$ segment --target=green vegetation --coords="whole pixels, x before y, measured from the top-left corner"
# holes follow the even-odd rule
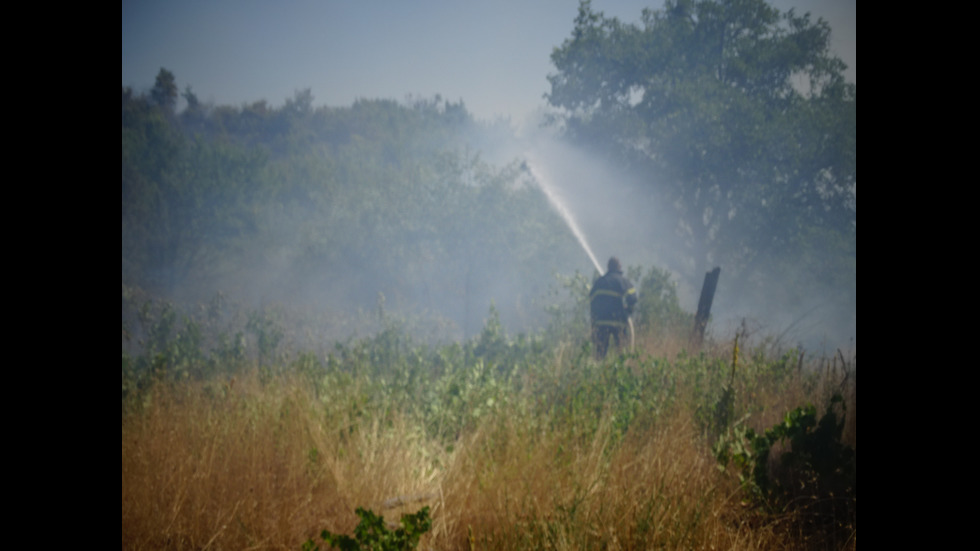
[[[385,525],[383,517],[363,508],[357,508],[356,513],[361,520],[354,532],[354,537],[343,535],[335,535],[326,530],[321,532],[321,538],[332,547],[345,551],[410,551],[416,548],[420,538],[431,526],[428,507],[424,507],[415,514],[406,514],[402,516],[400,528],[390,532]],[[320,551],[311,538],[301,547],[305,551]]]
[[[816,407],[810,404],[789,411],[781,422],[759,434],[751,428],[739,425],[725,438],[720,439],[714,447],[721,469],[733,462],[739,470],[739,478],[752,499],[774,511],[791,510],[804,510],[808,523],[830,525],[839,518],[854,518],[856,501],[856,454],[854,448],[842,441],[845,424],[845,403],[841,394],[834,394],[825,408],[825,412],[818,421]],[[778,462],[770,462],[770,454],[778,444],[788,444],[780,454]]]

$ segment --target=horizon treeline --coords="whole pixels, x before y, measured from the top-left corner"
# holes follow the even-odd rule
[[[435,98],[403,103],[387,100],[359,100],[349,107],[314,107],[310,90],[299,92],[279,108],[262,101],[239,107],[201,105],[188,86],[183,94],[187,107],[177,112],[178,89],[174,75],[163,68],[148,95],[122,88],[122,285],[150,296],[206,302],[216,291],[253,305],[276,303],[319,307],[339,312],[374,309],[380,301],[395,311],[419,312],[443,321],[451,338],[466,337],[479,329],[491,303],[516,327],[532,330],[543,321],[543,307],[532,303],[547,292],[563,259],[574,255],[578,245],[517,161],[498,167],[481,160],[479,145],[501,129],[475,121],[462,104]]]

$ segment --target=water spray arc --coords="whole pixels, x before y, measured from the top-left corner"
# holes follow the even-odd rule
[[[531,175],[534,180],[543,191],[549,202],[562,218],[586,253],[593,264],[597,272],[602,273],[602,268],[596,257],[589,246],[584,234],[578,225],[570,210],[567,208],[548,178],[538,171],[529,159],[524,161],[523,166]]]
[[[574,216],[564,203],[551,181],[535,168],[535,167],[528,155],[522,164],[523,168],[529,172],[533,179],[543,191],[549,202],[562,218],[588,256],[599,275],[603,273],[602,268],[586,239]],[[632,318],[627,318],[628,322],[630,341],[630,351],[634,350],[634,337],[635,333]]]

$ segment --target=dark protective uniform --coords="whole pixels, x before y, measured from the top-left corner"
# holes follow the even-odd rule
[[[638,299],[633,285],[624,277],[622,272],[617,270],[611,270],[595,281],[590,294],[590,300],[593,341],[597,358],[604,358],[607,353],[610,337],[614,338],[616,346],[620,347],[624,341],[628,320]]]

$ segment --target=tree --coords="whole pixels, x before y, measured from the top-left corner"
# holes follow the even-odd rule
[[[662,10],[643,10],[642,27],[607,18],[582,1],[572,34],[551,56],[558,73],[548,76],[552,88],[546,99],[560,110],[558,118],[568,136],[603,152],[655,181],[658,201],[675,206],[678,231],[683,235],[695,267],[692,277],[704,273],[709,263],[728,262],[727,273],[745,273],[757,258],[795,251],[812,228],[854,238],[856,209],[856,86],[843,81],[844,63],[829,53],[830,28],[824,20],[812,21],[809,14],[799,16],[792,10],[783,14],[762,0],[667,0]]]
[[[168,113],[172,114],[175,111],[178,94],[178,89],[174,74],[165,68],[161,68],[156,78],[154,86],[151,91],[151,97],[154,103]]]
[[[163,68],[149,97],[133,95],[130,89],[122,88],[122,157],[121,213],[122,217],[122,270],[124,283],[141,285],[162,293],[173,293],[193,272],[206,273],[219,270],[216,251],[227,251],[241,245],[254,231],[254,204],[263,184],[260,170],[266,160],[262,151],[247,149],[235,144],[185,137],[172,110],[177,90],[172,74]]]

